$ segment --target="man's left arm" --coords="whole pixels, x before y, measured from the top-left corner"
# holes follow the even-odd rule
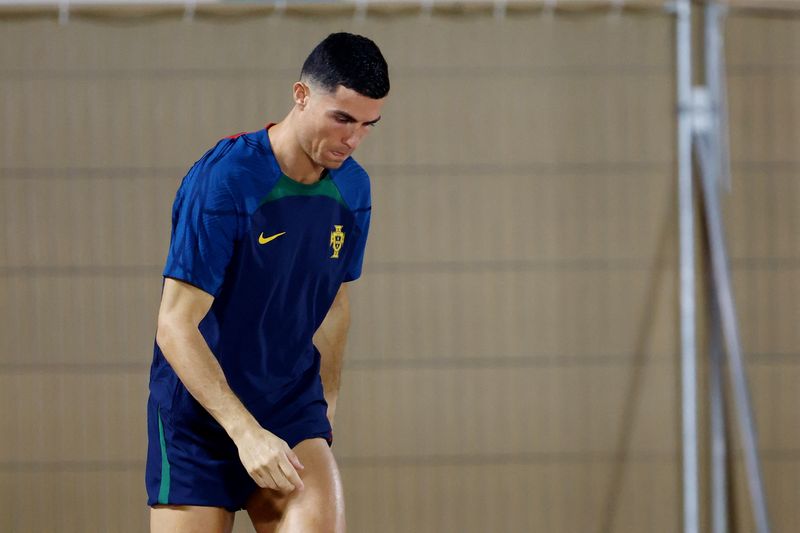
[[[341,284],[333,303],[321,325],[315,333],[313,341],[321,355],[321,368],[320,372],[324,389],[325,398],[328,404],[328,417],[332,427],[333,426],[339,390],[344,353],[350,321],[350,315],[349,302],[345,284]]]

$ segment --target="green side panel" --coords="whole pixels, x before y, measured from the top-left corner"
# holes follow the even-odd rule
[[[168,499],[170,487],[170,465],[168,461],[162,419],[159,411],[158,417],[159,429],[159,436],[161,451],[162,466],[161,473],[161,480],[158,499],[158,504],[169,504]]]
[[[293,196],[326,196],[332,198],[343,206],[347,207],[338,189],[331,178],[327,176],[313,184],[304,184],[297,182],[286,176],[282,175],[276,184],[267,196],[260,202],[260,206],[266,203],[278,200],[282,198]]]

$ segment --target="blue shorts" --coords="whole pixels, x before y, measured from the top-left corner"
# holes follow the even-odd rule
[[[157,398],[168,397],[161,391],[154,395],[152,382],[147,408],[148,428],[148,448],[145,478],[148,496],[148,505],[191,505],[221,507],[231,511],[243,510],[247,500],[259,488],[241,464],[236,446],[224,430],[192,396],[178,380],[173,390],[171,405],[162,405]],[[331,427],[327,418],[327,407],[317,364],[297,380],[279,400],[250,410],[262,426],[282,439],[293,449],[301,441],[312,438],[323,438],[332,443]]]

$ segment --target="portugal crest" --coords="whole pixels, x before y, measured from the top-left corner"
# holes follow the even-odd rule
[[[345,238],[345,233],[342,231],[343,225],[334,225],[335,231],[331,232],[330,241],[330,246],[332,247],[333,251],[331,258],[338,259],[339,257],[339,253],[343,245]]]

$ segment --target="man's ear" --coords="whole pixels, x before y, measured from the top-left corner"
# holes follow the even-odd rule
[[[293,86],[293,97],[296,105],[302,109],[307,105],[310,94],[310,88],[303,81],[297,81]]]

